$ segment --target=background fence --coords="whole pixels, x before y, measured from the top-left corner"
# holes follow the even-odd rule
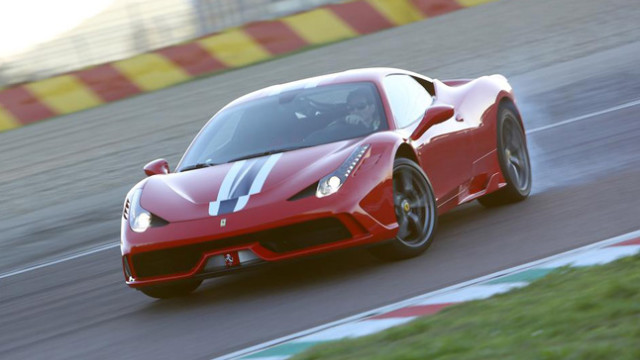
[[[343,0],[113,0],[105,10],[71,30],[64,33],[49,41],[37,44],[26,50],[16,54],[0,54],[0,87],[18,83],[29,82],[97,64],[118,60],[206,35],[253,21],[270,19],[313,8],[328,3],[340,2]]]

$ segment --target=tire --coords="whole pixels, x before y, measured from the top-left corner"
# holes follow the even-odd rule
[[[395,239],[370,249],[373,255],[384,260],[399,260],[411,258],[420,255],[431,245],[437,227],[437,209],[435,199],[431,185],[422,169],[414,162],[403,158],[395,159],[393,170],[393,182],[394,208],[398,222],[398,233]]]
[[[482,196],[478,200],[484,207],[493,207],[518,202],[526,199],[530,195],[532,181],[531,174],[531,166],[523,129],[521,125],[520,117],[514,105],[510,102],[502,102],[498,112],[497,125],[497,151],[501,171],[506,181],[507,185],[495,192]]]
[[[184,296],[189,294],[194,291],[199,287],[203,280],[186,280],[173,283],[151,286],[147,287],[139,288],[139,290],[149,297],[160,299],[166,299],[176,297]]]

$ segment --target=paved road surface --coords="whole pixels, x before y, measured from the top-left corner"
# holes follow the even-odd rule
[[[488,211],[473,202],[441,218],[437,240],[425,255],[405,262],[382,263],[362,251],[351,251],[278,266],[257,272],[208,281],[192,297],[158,302],[124,286],[117,247],[18,275],[0,278],[0,359],[132,358],[205,359],[311,327],[372,308],[639,228],[640,188],[640,105],[602,112],[640,99],[640,29],[637,25],[640,11],[636,0],[599,1],[595,0],[510,0],[493,3],[216,76],[0,134],[0,274],[118,241],[120,208],[127,189],[143,176],[141,168],[148,160],[165,156],[173,166],[208,116],[238,95],[270,84],[353,67],[390,66],[410,69],[440,79],[502,73],[512,79],[529,134],[534,173],[534,190],[528,202]],[[542,129],[589,113],[593,115],[571,123]]]

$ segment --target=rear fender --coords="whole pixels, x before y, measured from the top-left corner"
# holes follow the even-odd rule
[[[473,80],[474,79],[451,79],[449,80],[442,80],[442,83],[446,84],[448,86],[454,87],[466,84]]]

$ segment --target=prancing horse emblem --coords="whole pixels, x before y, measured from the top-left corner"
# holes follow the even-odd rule
[[[222,218],[224,219],[221,219],[220,224],[221,227],[225,227],[226,225],[226,218]]]
[[[233,266],[234,262],[234,260],[231,254],[225,254],[224,258],[225,260],[225,264],[228,268],[229,267]]]

